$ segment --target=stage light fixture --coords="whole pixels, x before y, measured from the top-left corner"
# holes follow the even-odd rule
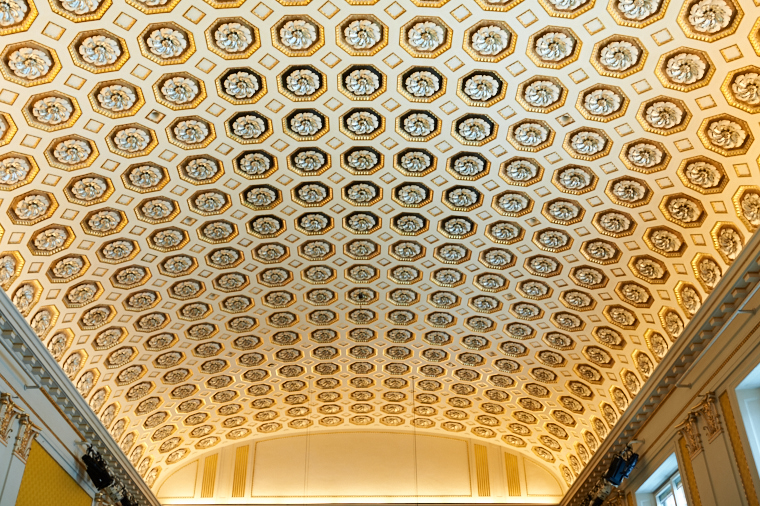
[[[102,490],[110,485],[114,482],[114,478],[109,473],[107,465],[100,454],[91,447],[93,446],[88,446],[87,453],[82,456],[82,460],[85,464],[87,473],[94,485],[98,490]]]

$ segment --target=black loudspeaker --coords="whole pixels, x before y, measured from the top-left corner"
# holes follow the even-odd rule
[[[85,464],[87,473],[89,477],[97,489],[101,490],[111,485],[114,481],[113,477],[109,473],[106,465],[101,456],[94,450],[90,447],[85,455],[83,455],[82,460]]]

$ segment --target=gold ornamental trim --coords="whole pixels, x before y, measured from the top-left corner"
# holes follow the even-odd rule
[[[463,48],[474,61],[479,62],[496,63],[513,54],[515,50],[517,38],[517,34],[506,22],[499,20],[482,20],[466,29],[463,36]],[[492,26],[496,26],[509,34],[509,42],[507,46],[495,55],[490,56],[481,54],[473,48],[471,44],[472,40],[472,35],[482,28]],[[589,3],[593,4],[593,0]]]
[[[564,67],[576,61],[580,54],[582,44],[581,40],[572,29],[564,27],[554,26],[547,26],[530,36],[527,45],[526,54],[535,65],[540,68],[559,69]],[[550,61],[544,61],[535,51],[536,41],[548,33],[561,33],[571,38],[573,42],[573,49],[571,54],[556,62]]]

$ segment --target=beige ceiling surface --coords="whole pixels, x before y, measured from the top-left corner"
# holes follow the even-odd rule
[[[755,113],[760,107],[757,8],[749,1],[570,0],[510,1],[221,1],[1,0],[1,189],[4,216],[0,281],[148,482],[180,460],[236,439],[325,428],[396,427],[490,438],[544,461],[571,482],[760,222]]]

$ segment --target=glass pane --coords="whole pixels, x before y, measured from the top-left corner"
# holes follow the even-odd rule
[[[656,496],[657,506],[679,506],[676,501],[673,491],[670,485],[666,485]]]
[[[673,479],[675,498],[676,502],[676,506],[688,506],[683,486],[680,475],[675,475],[677,476]]]

